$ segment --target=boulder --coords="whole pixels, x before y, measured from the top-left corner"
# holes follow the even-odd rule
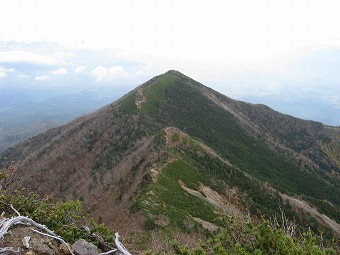
[[[98,248],[93,244],[88,242],[83,239],[79,239],[81,240],[77,240],[72,246],[72,248],[75,254],[78,255],[97,255],[98,253]]]

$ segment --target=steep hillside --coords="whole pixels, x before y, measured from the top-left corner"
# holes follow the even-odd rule
[[[204,226],[212,229],[220,225],[214,214],[215,209],[242,216],[250,212],[255,219],[264,214],[269,216],[280,213],[280,206],[290,218],[299,216],[302,223],[316,227],[318,222],[332,231],[335,235],[339,235],[340,209],[339,152],[338,148],[340,129],[323,126],[319,123],[301,120],[281,114],[261,105],[253,105],[231,99],[212,90],[176,71],[170,71],[148,81],[117,101],[92,114],[75,120],[68,124],[32,138],[2,153],[2,167],[13,161],[14,166],[20,170],[22,177],[12,188],[23,187],[65,199],[81,199],[92,215],[112,226],[124,223],[129,212],[143,219],[135,225],[180,229],[187,232]]]
[[[261,215],[280,215],[282,210],[290,217],[294,217],[299,213],[301,218],[311,220],[311,216],[315,218],[323,225],[332,230],[335,235],[340,235],[340,225],[325,215],[322,215],[304,201],[280,192],[267,183],[263,182],[244,172],[234,165],[220,157],[214,150],[204,144],[193,139],[178,129],[171,127],[163,130],[158,134],[160,142],[166,145],[166,159],[152,166],[149,176],[143,184],[140,195],[132,207],[133,211],[143,211],[149,224],[155,228],[170,228],[175,226],[185,231],[195,230],[195,225],[201,225],[210,230],[215,230],[220,224],[215,210],[244,219],[250,214],[255,218],[261,218]]]
[[[136,117],[111,114],[111,110],[116,106],[110,106],[98,113],[94,119],[90,115],[74,121],[68,125],[55,129],[49,130],[48,132],[28,140],[19,146],[10,151],[11,159],[18,160],[19,169],[23,178],[18,181],[16,187],[21,186],[47,194],[51,194],[64,199],[81,199],[94,216],[100,212],[101,219],[108,221],[115,216],[115,212],[120,214],[128,209],[128,201],[134,193],[138,191],[138,186],[144,175],[149,162],[157,161],[162,152],[157,151],[152,141],[152,136],[146,136]]]

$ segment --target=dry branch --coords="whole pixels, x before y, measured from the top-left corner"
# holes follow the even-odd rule
[[[20,253],[19,248],[18,250],[14,250],[13,247],[2,247],[4,248],[0,248],[0,254],[2,254],[0,255],[5,254],[9,252],[16,253]]]
[[[9,218],[4,218],[0,220],[0,240],[8,233],[9,228],[15,225],[19,224],[30,225],[35,227],[47,233],[44,233],[34,229],[31,230],[42,235],[50,237],[55,239],[61,242],[66,245],[71,254],[74,255],[70,247],[61,237],[57,235],[52,231],[48,229],[45,225],[40,224],[29,218],[25,216],[21,216],[19,212],[12,206],[11,207],[18,216],[13,217]],[[114,241],[117,249],[113,249],[107,252],[98,254],[99,255],[105,255],[118,252],[119,254],[128,255],[132,255],[124,246],[119,240],[120,237],[117,231],[115,234],[115,239]],[[17,253],[21,251],[17,251],[12,247],[4,247],[0,249],[0,254],[4,254],[7,252],[13,252]]]
[[[120,235],[117,233],[119,232],[115,233],[115,244],[117,248],[119,251],[120,252],[125,255],[131,255],[131,254],[124,246],[119,240]]]

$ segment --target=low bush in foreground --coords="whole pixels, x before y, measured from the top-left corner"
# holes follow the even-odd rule
[[[248,220],[242,222],[237,218],[229,216],[223,216],[225,227],[215,234],[205,242],[199,244],[195,249],[191,251],[185,246],[181,246],[174,242],[174,249],[176,254],[183,255],[204,255],[208,254],[219,255],[235,254],[240,255],[248,255],[252,254],[256,255],[273,254],[287,255],[306,254],[314,255],[333,254],[339,254],[339,249],[335,241],[324,240],[322,235],[317,235],[310,230],[301,233],[297,229],[295,223],[284,218],[281,224],[278,224],[276,220],[264,220],[262,223],[255,225]]]
[[[101,237],[105,242],[113,242],[113,233],[102,224],[98,224],[93,220],[88,217],[82,208],[82,203],[79,201],[74,201],[60,202],[56,201],[50,197],[40,197],[36,194],[30,193],[25,195],[21,192],[18,191],[8,195],[4,193],[0,194],[0,211],[11,215],[15,214],[9,205],[12,205],[22,215],[29,217],[35,221],[46,226],[60,236],[66,241],[70,243],[82,238],[95,244],[98,245],[98,240],[94,239],[91,234],[95,234]]]

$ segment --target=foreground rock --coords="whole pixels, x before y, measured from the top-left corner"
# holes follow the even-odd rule
[[[34,229],[39,230],[31,226],[16,225],[4,236],[3,240],[0,240],[0,247],[12,247],[12,250],[18,251],[20,255],[21,254],[34,255],[32,254],[41,255],[47,255],[66,254],[64,255],[72,254],[66,248],[53,238],[42,235],[31,230]],[[29,243],[28,241],[29,246],[27,248],[23,243],[23,239],[26,237],[30,237]],[[14,252],[12,252],[8,251],[4,254],[10,254]]]
[[[97,255],[98,253],[98,249],[94,244],[90,243],[83,239],[81,239],[77,241],[72,245],[72,249],[76,255]]]
[[[125,255],[131,255],[129,252],[119,240],[119,234],[115,233],[115,246],[118,247],[103,253],[94,245],[82,239],[75,242],[72,246],[72,248],[59,236],[45,226],[36,222],[30,218],[25,216],[21,216],[19,212],[11,206],[12,209],[16,212],[18,216],[7,218],[2,216],[5,214],[0,215],[0,254],[9,254],[13,253],[17,254],[34,255],[51,255],[62,254],[83,255],[112,254],[117,253]]]

